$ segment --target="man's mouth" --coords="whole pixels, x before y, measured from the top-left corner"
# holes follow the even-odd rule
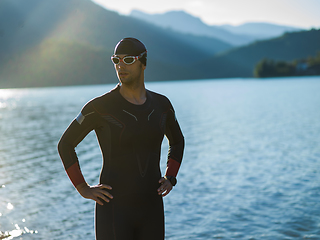
[[[128,75],[128,73],[124,72],[120,72],[117,74],[121,77],[124,77]]]

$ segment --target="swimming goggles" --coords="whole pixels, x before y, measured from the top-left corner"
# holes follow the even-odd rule
[[[134,63],[135,61],[140,59],[146,52],[147,54],[147,51],[146,51],[142,53],[138,56],[126,56],[122,58],[118,57],[119,56],[114,55],[111,57],[111,61],[116,65],[118,65],[121,61],[125,63],[126,65],[130,65]]]

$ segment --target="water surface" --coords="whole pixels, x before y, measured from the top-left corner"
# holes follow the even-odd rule
[[[185,156],[178,177],[178,184],[165,200],[166,226],[166,240],[199,239],[320,239],[320,95],[320,77],[264,80],[249,79],[211,80],[148,83],[147,88],[162,93],[169,97],[174,106],[186,140]],[[73,187],[64,171],[56,149],[56,145],[62,133],[88,100],[112,89],[114,85],[27,89],[0,89],[0,232],[11,231],[12,239],[94,239],[94,203],[81,197]],[[76,148],[84,176],[90,184],[97,184],[102,161],[100,151],[93,132]],[[164,141],[162,152],[161,168],[165,169],[167,145]]]

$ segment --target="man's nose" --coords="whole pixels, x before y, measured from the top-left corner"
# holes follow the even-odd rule
[[[126,66],[127,65],[123,62],[122,58],[117,66],[120,68],[122,68]]]

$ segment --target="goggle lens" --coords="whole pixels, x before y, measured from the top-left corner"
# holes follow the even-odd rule
[[[129,64],[131,64],[135,62],[136,58],[129,56],[128,57],[124,57],[123,59],[124,63]]]
[[[118,64],[120,63],[120,59],[117,57],[111,57],[112,62],[117,65]]]

